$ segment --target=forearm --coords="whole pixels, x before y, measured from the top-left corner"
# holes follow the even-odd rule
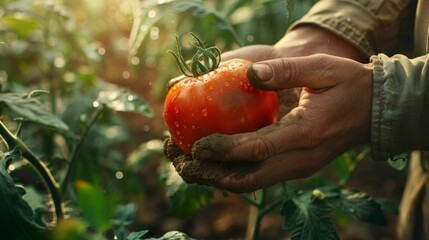
[[[397,154],[414,150],[429,149],[429,62],[428,55],[413,59],[409,59],[402,55],[396,55],[391,57],[381,54],[372,57],[372,62],[374,67],[372,107],[371,126],[371,144],[373,157],[377,160],[384,160]]]
[[[309,24],[305,24],[293,29],[286,34],[280,41],[275,44],[275,48],[282,52],[284,52],[291,56],[304,56],[319,53],[323,53],[353,59],[360,62],[366,62],[368,60],[364,54],[348,41],[332,32],[317,26]]]

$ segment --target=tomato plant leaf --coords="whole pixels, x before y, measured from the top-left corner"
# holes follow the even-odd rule
[[[102,238],[91,238],[88,233],[86,235],[87,227],[85,223],[82,219],[81,219],[74,217],[69,217],[71,218],[66,218],[59,221],[58,222],[50,237],[51,240],[79,240],[98,239],[102,240]]]
[[[133,14],[134,16],[132,29],[130,34],[129,47],[130,56],[135,56],[137,53],[141,45],[150,32],[150,29],[169,13],[180,14],[189,14],[196,18],[209,18],[213,21],[211,25],[212,28],[222,30],[226,30],[230,32],[235,36],[236,36],[235,30],[233,28],[225,18],[215,9],[207,5],[204,1],[198,0],[186,0],[166,1],[148,0],[146,1],[140,1]],[[235,41],[239,41],[237,37]]]
[[[107,201],[103,192],[99,189],[82,180],[77,180],[76,183],[78,203],[82,211],[82,214],[89,224],[94,227],[102,231],[107,229],[112,225],[110,220],[111,214],[110,207]]]
[[[332,211],[332,208],[326,201],[313,198],[312,192],[307,191],[294,194],[290,199],[285,200],[281,209],[281,213],[285,218],[283,228],[291,233],[291,240],[317,239],[324,240],[339,239],[335,226],[328,214]]]
[[[395,200],[383,197],[378,197],[373,199],[380,205],[381,209],[383,212],[392,214],[397,215],[399,212],[399,204]]]
[[[33,98],[29,98],[22,94],[14,93],[0,93],[0,104],[5,106],[18,115],[30,121],[35,122],[44,126],[52,128],[63,133],[71,135],[69,128],[65,123],[48,111],[40,102]]]
[[[29,38],[32,33],[37,30],[39,26],[38,22],[34,19],[34,16],[31,16],[31,13],[23,11],[17,11],[13,12],[11,11],[7,11],[0,19],[0,24],[1,24],[9,30],[12,31],[22,38]]]
[[[129,240],[140,240],[141,238],[142,237],[148,233],[148,230],[143,230],[136,232],[132,232],[128,235],[126,239]]]
[[[136,205],[134,203],[130,203],[126,205],[120,205],[117,207],[116,214],[115,218],[112,220],[113,224],[117,225],[118,226],[126,226],[130,224],[134,221],[136,215],[137,209]]]
[[[163,141],[155,139],[154,139],[147,142],[143,143],[129,154],[126,161],[126,165],[128,169],[134,172],[136,172],[144,166],[145,166],[151,157],[156,156],[163,156]]]
[[[162,237],[158,238],[148,238],[145,240],[195,240],[195,239],[190,237],[186,234],[178,231],[172,231],[165,233]]]
[[[145,235],[148,233],[148,230],[142,230],[137,232],[133,232],[129,233],[129,232],[124,226],[120,226],[122,227],[115,229],[114,234],[115,232],[115,239],[120,240],[139,240]]]
[[[17,158],[20,158],[20,151],[16,149],[10,152],[0,154],[0,201],[2,205],[0,208],[0,232],[2,233],[2,237],[6,239],[21,239],[25,240],[36,239],[44,239],[47,234],[47,228],[44,226],[39,224],[35,219],[33,211],[27,202],[23,199],[22,195],[25,194],[25,189],[17,187],[8,172],[7,169],[11,161]]]
[[[365,193],[357,190],[342,190],[340,196],[338,203],[340,208],[341,209],[352,216],[356,219],[362,221],[382,226],[386,225],[387,222],[383,212],[382,213],[381,207],[374,199]]]
[[[213,188],[202,185],[194,184],[189,184],[185,183],[170,163],[164,163],[162,168],[161,177],[165,182],[166,188],[167,186],[166,192],[167,196],[171,199],[172,205],[172,212],[177,216],[182,217],[186,217],[191,215],[204,207],[208,205],[213,196]]]
[[[108,91],[102,91],[100,92],[96,101],[101,104],[103,104],[112,110],[122,112],[132,112],[141,114],[147,117],[153,117],[153,112],[148,103],[142,99],[139,95],[129,90],[122,88]]]
[[[401,154],[395,155],[395,156],[388,159],[388,164],[393,168],[399,171],[402,171],[408,167],[409,163],[410,153],[403,153]]]
[[[23,199],[28,203],[31,208],[35,211],[38,209],[40,209],[47,210],[47,206],[45,204],[47,200],[46,196],[38,192],[31,186],[26,186],[25,189],[25,195],[23,195]]]

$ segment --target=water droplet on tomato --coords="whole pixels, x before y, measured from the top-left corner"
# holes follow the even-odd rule
[[[230,86],[230,83],[228,82],[224,82],[224,84],[226,87]]]
[[[175,106],[174,108],[174,112],[177,114],[179,114],[179,110],[178,106]]]
[[[179,122],[176,121],[174,124],[177,128],[178,127],[180,126]]]
[[[208,113],[207,108],[204,108],[201,113],[201,114],[203,117],[207,117]]]
[[[206,99],[209,101],[212,101],[213,100],[212,96],[208,95],[207,97],[206,95]]]
[[[193,125],[191,126],[194,131],[195,129],[197,128]]]
[[[180,135],[181,134],[180,131],[176,131],[176,133],[175,131],[176,135]]]

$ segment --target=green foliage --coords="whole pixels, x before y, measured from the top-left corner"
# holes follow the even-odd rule
[[[313,197],[312,193],[308,191],[304,192],[299,192],[292,197],[292,198],[285,201],[282,206],[281,213],[285,218],[284,229],[291,233],[291,239],[295,240],[314,239],[339,239],[338,235],[337,235],[335,226],[332,221],[327,215],[332,211],[332,207],[325,201]]]
[[[338,204],[341,209],[356,219],[362,221],[378,225],[384,226],[387,222],[379,204],[372,198],[365,193],[357,190],[344,190],[340,192]]]
[[[71,133],[67,125],[46,109],[40,102],[33,98],[30,98],[26,95],[15,93],[0,93],[0,104],[8,108],[20,117],[24,118],[26,121],[30,121],[35,122],[43,126],[49,127],[63,133],[67,134]]]
[[[164,182],[166,186],[166,192],[167,196],[171,199],[172,207],[172,212],[177,216],[184,217],[188,217],[200,210],[204,207],[208,205],[213,196],[213,188],[201,185],[193,184],[186,184],[182,179],[177,173],[172,165],[168,163],[166,163],[162,166],[160,175]]]
[[[287,197],[282,206],[281,213],[285,218],[284,229],[291,232],[291,239],[338,239],[334,223],[329,215],[334,210],[342,211],[357,220],[373,224],[383,226],[387,224],[386,219],[382,210],[382,206],[376,201],[365,193],[354,189],[344,189],[340,187],[329,185],[309,191],[300,190]],[[386,201],[385,204],[392,207],[392,202]]]
[[[117,89],[109,91],[101,91],[98,96],[96,102],[93,103],[97,105],[100,104],[104,105],[110,109],[115,111],[122,112],[132,112],[141,114],[147,117],[152,117],[153,113],[147,102],[142,99],[141,97],[127,89]]]
[[[205,21],[209,21],[208,25],[210,25],[212,30],[226,30],[235,37],[235,33],[232,27],[229,23],[218,11],[211,7],[206,2],[199,0],[181,0],[160,2],[155,0],[151,0],[147,1],[141,1],[139,7],[136,11],[134,18],[132,31],[130,35],[130,53],[132,57],[137,54],[140,47],[143,42],[150,33],[151,28],[169,13],[184,15],[189,14],[198,19],[198,22]]]
[[[77,199],[84,218],[87,220],[90,226],[103,231],[107,230],[110,226],[110,219],[112,215],[111,208],[100,188],[92,186],[88,183],[79,179],[76,183],[77,195]]]
[[[409,164],[410,153],[402,153],[404,154],[399,154],[393,157],[388,159],[388,162],[390,166],[399,171],[401,171],[407,168]]]
[[[9,219],[2,226],[2,233],[7,231],[12,239],[47,239],[49,234],[51,239],[105,239],[110,231],[118,231],[128,239],[139,239],[147,230],[129,233],[126,228],[131,223],[112,221],[114,210],[119,203],[130,201],[128,195],[144,196],[142,187],[126,188],[122,189],[114,174],[125,168],[126,156],[117,149],[110,146],[128,141],[130,137],[125,123],[118,114],[128,112],[152,118],[153,112],[148,103],[136,93],[127,89],[113,86],[102,80],[99,70],[102,66],[103,60],[92,37],[77,25],[68,7],[59,1],[37,1],[21,0],[5,2],[0,12],[0,118],[1,136],[5,143],[1,148],[7,151],[9,147],[16,147],[35,169],[35,174],[23,164],[13,163],[10,168],[16,180],[41,177],[49,186],[48,193],[37,185],[40,180],[35,181],[34,186],[27,182],[24,187],[28,192],[23,197],[24,188],[17,188],[6,170],[10,161],[2,161],[1,180],[2,203],[5,203],[0,215],[4,219]],[[68,204],[66,216],[71,218],[64,219],[63,204]],[[48,202],[52,197],[54,212]]]
[[[35,218],[34,212],[28,204],[23,198],[26,192],[24,188],[16,186],[13,180],[7,170],[11,162],[21,158],[21,154],[19,150],[16,149],[6,153],[1,153],[0,166],[0,201],[3,205],[0,209],[0,231],[5,239],[17,239],[28,240],[36,238],[37,240],[47,236],[47,228],[39,223]]]
[[[188,236],[184,233],[177,231],[171,231],[166,233],[161,237],[159,238],[149,238],[145,240],[193,240],[195,239]]]
[[[144,230],[136,232],[132,232],[130,233],[126,228],[126,227],[134,222],[137,209],[136,205],[135,204],[129,203],[131,204],[123,205],[119,205],[117,209],[115,218],[111,221],[116,227],[114,232],[117,239],[120,240],[136,240],[141,239],[144,235],[148,233],[148,230]]]

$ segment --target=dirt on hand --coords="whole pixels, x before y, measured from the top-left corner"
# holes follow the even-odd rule
[[[166,157],[170,160],[178,173],[183,179],[186,183],[198,183],[211,185],[216,184],[218,177],[217,179],[216,175],[221,176],[215,173],[221,171],[222,171],[219,165],[212,162],[205,161],[201,161],[191,158],[193,157],[184,153],[174,142],[171,137],[167,137],[164,142],[164,153]]]

